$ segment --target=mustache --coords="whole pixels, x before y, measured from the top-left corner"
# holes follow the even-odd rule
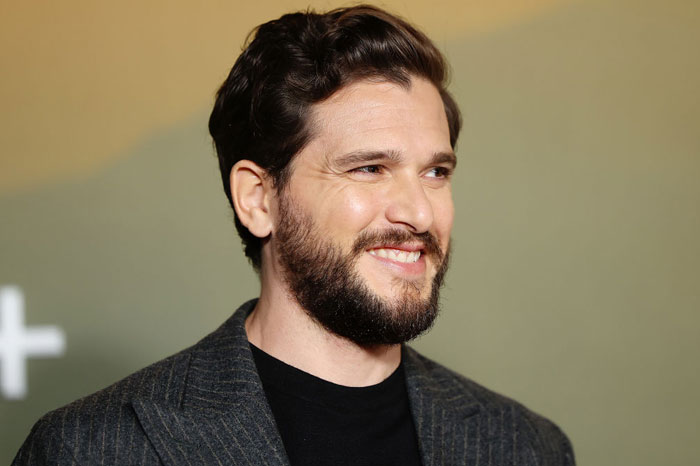
[[[388,230],[378,230],[366,231],[360,234],[353,245],[352,251],[353,255],[358,255],[362,253],[370,247],[385,244],[398,244],[410,242],[411,243],[419,242],[423,248],[423,253],[435,255],[438,260],[442,260],[444,254],[436,237],[431,232],[413,233],[398,229],[390,229]]]

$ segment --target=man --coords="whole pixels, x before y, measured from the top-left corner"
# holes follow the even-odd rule
[[[456,164],[454,149],[460,127],[458,107],[445,89],[446,73],[442,55],[424,35],[393,15],[366,5],[322,13],[295,13],[261,25],[220,89],[210,121],[224,185],[246,253],[261,278],[260,298],[244,304],[222,327],[192,347],[147,368],[99,392],[46,415],[36,424],[13,464],[169,464],[416,465],[491,464],[574,465],[570,442],[553,423],[417,354],[402,344],[429,329],[438,311],[438,292],[447,267],[453,212],[450,178]]]

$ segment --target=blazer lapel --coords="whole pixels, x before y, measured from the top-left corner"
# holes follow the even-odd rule
[[[261,423],[255,406],[247,404],[234,405],[226,413],[218,414],[182,410],[162,403],[141,401],[132,404],[142,425],[163,463],[170,466],[185,465],[288,465],[285,451],[273,422]]]
[[[185,381],[181,395],[177,397],[134,400],[132,405],[144,430],[155,448],[162,462],[167,465],[289,465],[287,457],[259,378],[245,332],[244,320],[256,304],[254,300],[244,305],[220,328],[186,351],[191,355],[187,369],[174,377]]]
[[[447,371],[443,368],[417,354],[413,349],[404,346],[402,355],[406,374],[408,394],[418,438],[423,465],[428,466],[468,464],[479,464],[480,453],[479,449],[486,437],[484,430],[487,428],[479,401],[466,392],[461,384],[455,383],[454,375],[447,376]]]

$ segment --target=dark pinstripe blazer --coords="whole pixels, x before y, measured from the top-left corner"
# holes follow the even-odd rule
[[[244,321],[256,301],[249,301],[217,330],[190,348],[144,369],[107,388],[47,414],[37,422],[13,462],[14,466],[27,465],[286,465],[288,460],[257,373],[244,328]],[[403,355],[408,391],[424,465],[574,465],[573,451],[565,435],[551,422],[531,412],[518,403],[494,393],[421,356],[410,348],[404,348]]]

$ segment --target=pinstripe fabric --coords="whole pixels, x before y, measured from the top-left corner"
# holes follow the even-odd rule
[[[403,359],[406,371],[408,391],[419,440],[424,465],[464,465],[485,466],[508,465],[571,466],[575,464],[572,448],[567,438],[556,425],[528,410],[517,402],[497,394],[459,375],[420,355],[410,348],[404,348]]]
[[[217,330],[192,347],[142,370],[103,390],[47,414],[38,421],[15,458],[13,465],[287,465],[288,461],[257,373],[244,329],[244,321],[256,302],[250,300]],[[573,454],[568,440],[555,425],[511,400],[493,393],[421,356],[409,348],[404,348],[403,355],[410,401],[424,466],[453,465],[493,466],[498,465],[574,465]]]

